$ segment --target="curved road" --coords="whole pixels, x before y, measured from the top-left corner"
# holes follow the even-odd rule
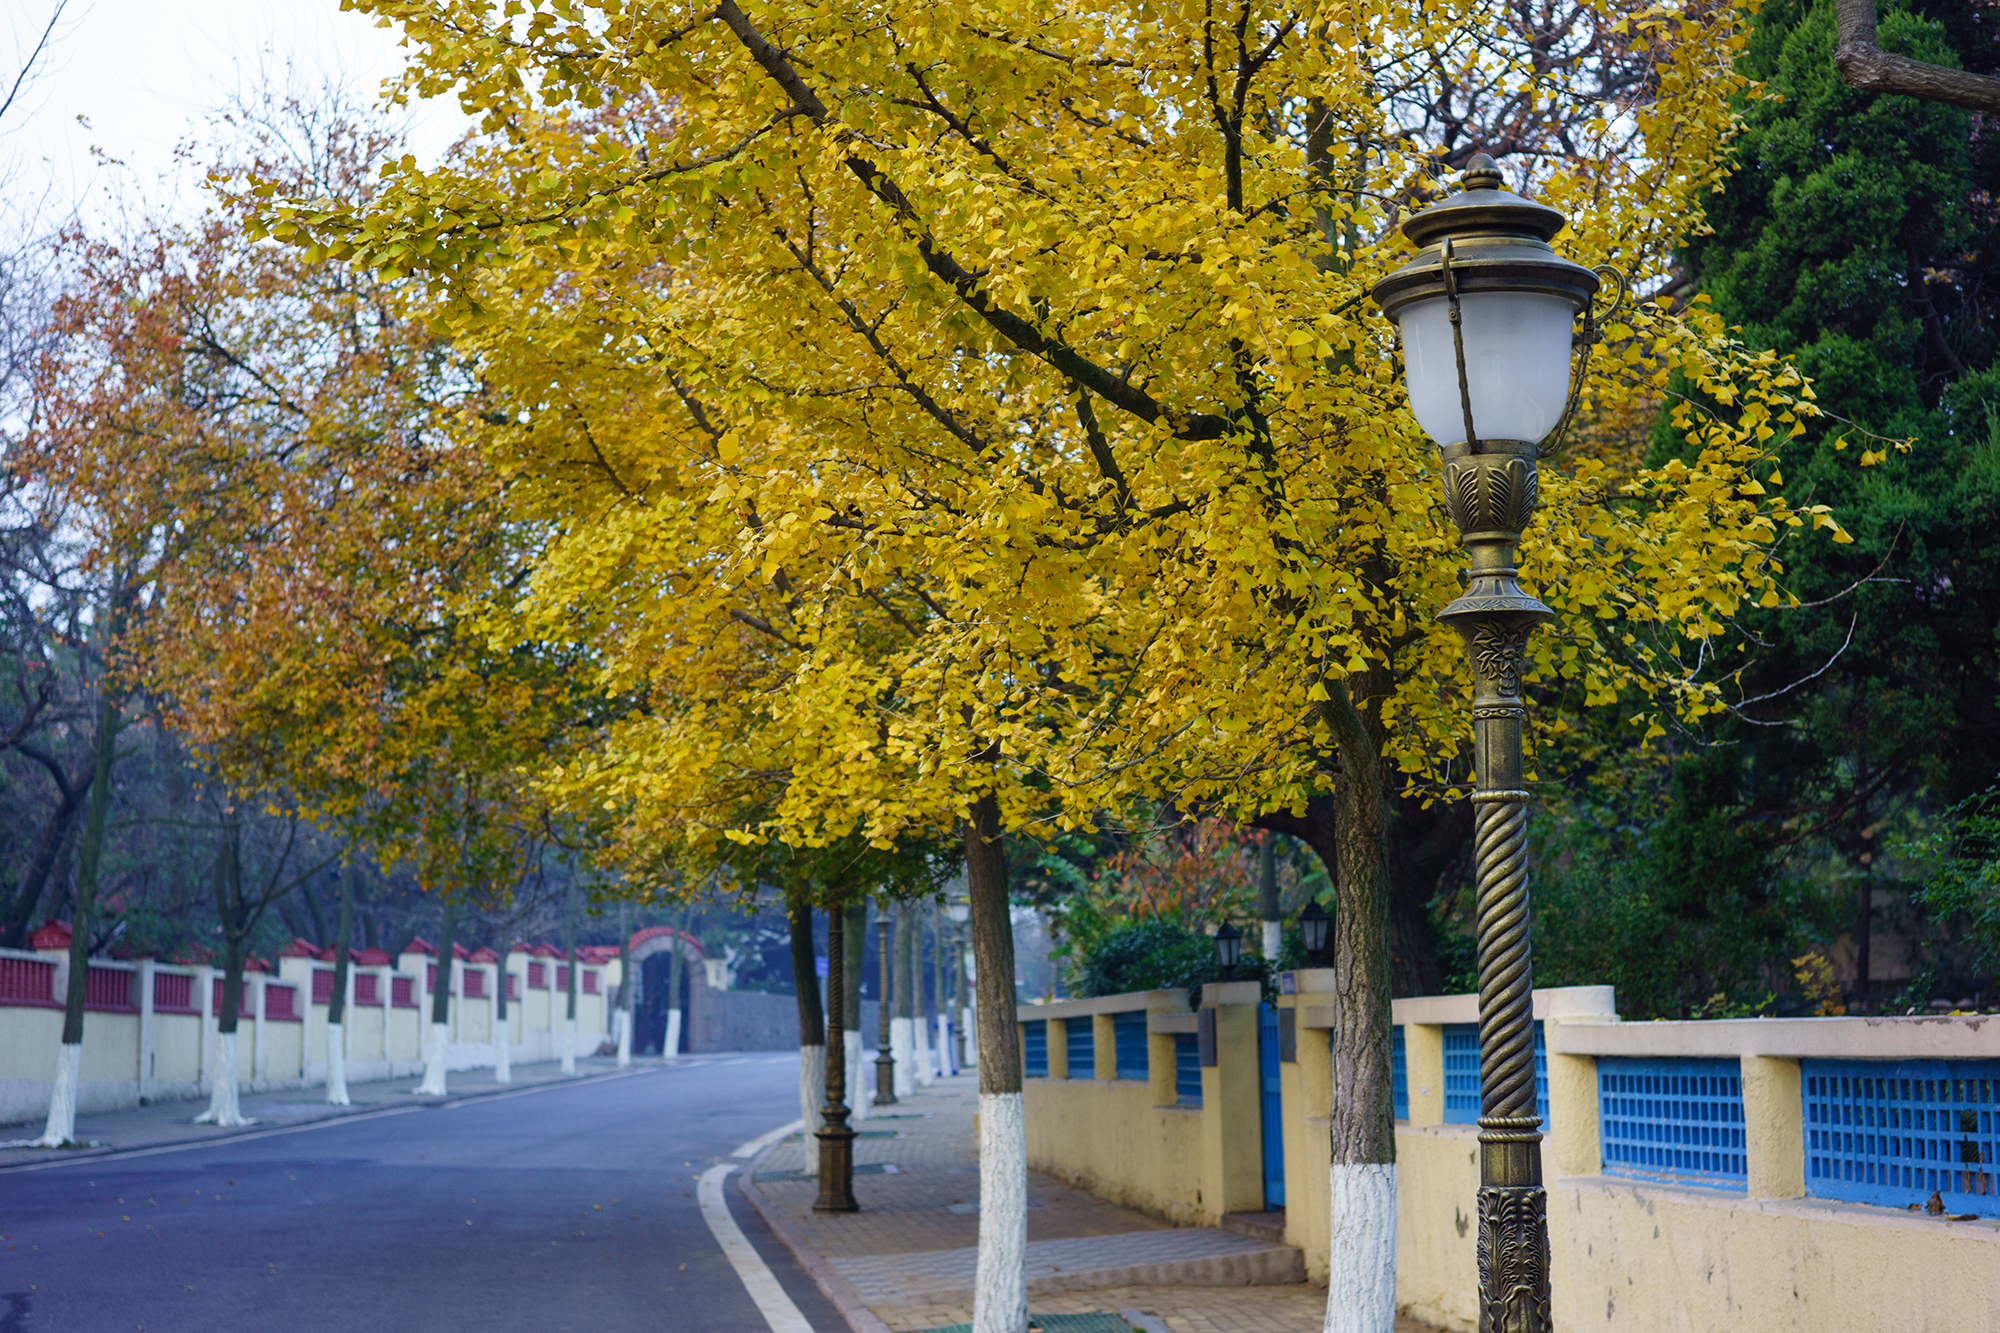
[[[486,1333],[773,1333],[700,1212],[697,1178],[741,1145],[797,1116],[795,1054],[705,1056],[608,1079],[524,1089],[481,1100],[412,1108],[251,1138],[0,1175],[0,1333],[310,1333],[361,1330]],[[737,1224],[814,1331],[846,1333],[846,1325],[739,1194],[732,1181],[722,1193]]]

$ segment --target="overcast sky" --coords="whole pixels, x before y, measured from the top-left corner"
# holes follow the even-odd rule
[[[122,183],[91,158],[93,147],[126,164],[146,200],[191,205],[198,195],[196,175],[176,175],[172,154],[175,143],[201,124],[205,113],[256,87],[267,75],[282,81],[288,61],[301,91],[337,78],[360,100],[373,103],[381,80],[401,67],[396,35],[326,0],[69,0],[41,72],[0,125],[0,156],[17,167],[9,190],[21,195],[48,191],[47,205],[59,214],[78,206],[88,214]],[[0,28],[0,50],[8,83],[49,18],[54,0],[4,0],[10,30]],[[411,119],[413,149],[427,159],[455,136],[460,123],[454,107],[428,107]]]

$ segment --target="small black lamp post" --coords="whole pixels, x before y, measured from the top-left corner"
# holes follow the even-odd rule
[[[1234,980],[1234,972],[1240,955],[1241,945],[1241,933],[1226,920],[1218,929],[1213,937],[1218,960],[1224,971],[1225,980]]]
[[[1324,952],[1331,920],[1330,914],[1313,898],[1299,913],[1298,920],[1305,952],[1315,966],[1324,967]]]
[[[878,1000],[878,1056],[875,1062],[877,1087],[873,1102],[877,1107],[897,1104],[894,1092],[894,1061],[891,1052],[891,967],[890,919],[885,913],[877,918],[880,982]]]

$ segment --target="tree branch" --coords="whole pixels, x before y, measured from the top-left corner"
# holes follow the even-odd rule
[[[1973,74],[1883,51],[1876,44],[1875,0],[1837,0],[1838,38],[1834,53],[1835,68],[1849,85],[1864,91],[1903,95],[1989,113],[2000,113],[2000,77]]]

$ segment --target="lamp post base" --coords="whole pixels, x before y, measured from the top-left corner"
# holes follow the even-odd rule
[[[1478,1192],[1479,1230],[1477,1254],[1480,1285],[1480,1333],[1548,1333],[1551,1329],[1551,1300],[1545,1192],[1538,1186],[1482,1186]]]
[[[898,1100],[894,1092],[894,1058],[885,1054],[879,1055],[875,1063],[877,1090],[871,1104],[877,1106],[897,1105]]]
[[[813,1205],[815,1213],[852,1213],[860,1210],[853,1193],[853,1146],[855,1131],[845,1123],[845,1108],[841,1108],[841,1124],[828,1123],[815,1132],[819,1145],[819,1193]]]

